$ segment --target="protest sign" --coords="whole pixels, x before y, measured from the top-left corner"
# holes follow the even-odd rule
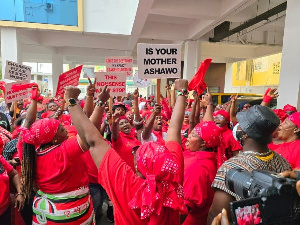
[[[64,87],[69,86],[69,85],[76,86],[79,84],[79,80],[83,65],[81,65],[66,72],[61,74],[59,77],[57,89],[56,94],[56,96],[63,96],[64,92]]]
[[[18,81],[16,82],[10,83],[6,83],[5,88],[5,102],[8,103],[9,103],[23,99],[28,98],[30,94],[30,90],[29,92],[28,89],[17,91],[13,91],[12,88],[13,85],[21,85],[26,84],[29,82],[27,81]]]
[[[138,72],[136,72],[134,76],[134,82],[135,86],[142,88],[144,88],[148,86],[151,82],[151,79],[139,79],[138,74]]]
[[[100,88],[102,89],[107,85],[110,90],[110,95],[113,96],[122,96],[126,94],[126,74],[125,72],[121,73],[109,72],[97,72],[95,73],[96,85],[96,94],[98,94]]]
[[[139,78],[141,79],[158,78],[156,79],[167,78],[181,78],[181,45],[175,44],[166,45],[156,44],[138,44],[137,52],[138,58],[138,62]]]
[[[6,61],[5,75],[4,78],[6,79],[18,81],[30,81],[31,79],[31,67],[13,62],[11,61]]]
[[[127,76],[131,76],[133,63],[133,58],[131,57],[122,56],[119,56],[115,57],[106,57],[106,72],[126,72]]]

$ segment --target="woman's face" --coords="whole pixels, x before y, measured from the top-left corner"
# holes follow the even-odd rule
[[[59,107],[58,106],[55,102],[52,102],[48,104],[48,110],[51,111],[57,111]]]
[[[19,109],[23,109],[24,104],[23,101],[24,100],[21,100],[17,101],[17,108]]]
[[[188,124],[189,122],[189,114],[186,113],[184,116],[184,123]]]
[[[125,111],[123,107],[118,107],[115,109],[115,113],[121,114],[120,115],[120,116],[124,116],[126,112]]]
[[[292,122],[288,119],[285,119],[285,121],[279,125],[278,133],[278,137],[284,141],[288,140],[289,138],[295,134],[295,131],[297,131],[297,126]]]
[[[227,125],[227,121],[224,116],[220,115],[216,115],[214,118],[214,121],[218,127],[223,127]]]
[[[248,103],[247,103],[243,106],[242,111],[245,111],[249,109],[250,107],[251,109],[251,105]]]
[[[68,139],[68,131],[60,124],[58,128],[57,132],[54,138],[53,137],[53,142],[56,144],[60,144],[64,141]]]
[[[119,122],[119,129],[122,133],[126,134],[130,134],[131,130],[131,126],[128,120],[126,119],[121,119]]]
[[[194,152],[200,150],[200,149],[202,146],[204,142],[198,134],[193,130],[188,136],[186,144],[186,147],[189,151]]]
[[[153,128],[155,131],[161,131],[162,129],[163,124],[163,120],[162,116],[156,116],[155,119],[154,123]]]

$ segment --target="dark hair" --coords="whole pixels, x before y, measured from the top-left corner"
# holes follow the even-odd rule
[[[123,108],[125,112],[127,111],[126,107],[123,105],[114,105],[112,108],[113,113],[118,107],[119,107]]]
[[[24,143],[23,146],[23,150],[22,169],[22,191],[26,200],[29,200],[30,196],[34,186],[35,174],[36,163],[35,146],[30,144]]]

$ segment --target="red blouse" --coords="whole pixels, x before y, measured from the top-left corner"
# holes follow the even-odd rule
[[[9,179],[9,173],[12,172],[13,168],[4,158],[1,154],[0,157],[0,198],[0,215],[1,215],[6,211],[10,204],[10,198]],[[1,168],[2,167],[4,168]]]

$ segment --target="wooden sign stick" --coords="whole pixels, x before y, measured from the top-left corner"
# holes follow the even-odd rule
[[[157,79],[156,92],[156,103],[159,104],[160,104],[160,91],[161,83],[161,79]]]

